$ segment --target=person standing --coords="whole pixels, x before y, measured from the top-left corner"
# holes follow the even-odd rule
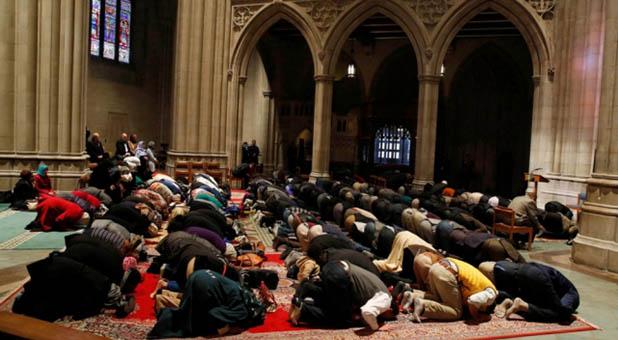
[[[121,135],[121,139],[116,142],[116,151],[115,156],[118,158],[123,159],[123,158],[131,155],[131,151],[128,142],[128,137],[126,133],[122,133]]]
[[[250,164],[256,164],[256,166],[259,162],[258,159],[260,152],[259,148],[256,144],[256,140],[254,139],[251,144],[248,148],[248,159]]]
[[[106,158],[104,149],[100,141],[100,136],[98,132],[93,133],[91,141],[87,144],[87,152],[90,157],[90,163],[98,163],[104,158]]]
[[[247,142],[243,142],[242,144],[241,155],[242,155],[241,159],[241,163],[244,164],[248,164],[249,162],[249,146]]]

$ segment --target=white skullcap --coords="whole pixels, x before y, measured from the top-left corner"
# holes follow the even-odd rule
[[[499,202],[499,201],[498,197],[494,196],[492,197],[488,200],[488,204],[492,207],[494,207],[498,206]]]
[[[489,287],[484,290],[480,292],[473,294],[468,298],[467,302],[478,309],[493,304],[497,296],[496,292],[493,288]]]

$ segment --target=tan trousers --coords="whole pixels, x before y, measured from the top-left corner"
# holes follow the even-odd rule
[[[171,307],[169,308],[179,307],[182,297],[182,293],[169,291],[170,290],[163,289],[161,294],[156,295],[155,306],[155,310],[157,314],[163,308]]]
[[[456,277],[439,263],[434,263],[429,270],[428,281],[429,291],[425,293],[421,298],[424,306],[424,311],[422,315],[431,319],[446,320],[457,320],[462,318],[462,297]]]

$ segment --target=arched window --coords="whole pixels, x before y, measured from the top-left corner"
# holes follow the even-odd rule
[[[407,128],[400,126],[385,126],[377,129],[374,145],[374,163],[391,164],[409,165],[410,159],[410,147],[411,143],[410,136],[410,132]]]
[[[90,54],[94,56],[99,56],[106,59],[128,64],[130,61],[131,37],[131,20],[132,0],[91,0],[90,33]]]

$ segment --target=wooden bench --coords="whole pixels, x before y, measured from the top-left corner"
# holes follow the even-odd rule
[[[109,340],[111,339],[65,327],[52,323],[27,316],[8,312],[0,312],[0,339],[19,339],[42,340]]]
[[[386,183],[387,183],[385,178],[380,176],[372,175],[370,176],[369,177],[369,183],[377,187],[382,188],[386,188]]]
[[[523,226],[515,226],[515,214],[514,210],[497,206],[494,208],[494,212],[492,234],[496,235],[496,231],[504,232],[509,235],[509,239],[513,241],[513,233],[524,234],[528,233],[528,250],[531,250],[533,231],[533,227]]]
[[[174,164],[174,178],[183,177],[187,177],[189,185],[192,183],[193,174],[201,171],[203,167],[203,163],[199,162],[187,162],[179,161]]]

